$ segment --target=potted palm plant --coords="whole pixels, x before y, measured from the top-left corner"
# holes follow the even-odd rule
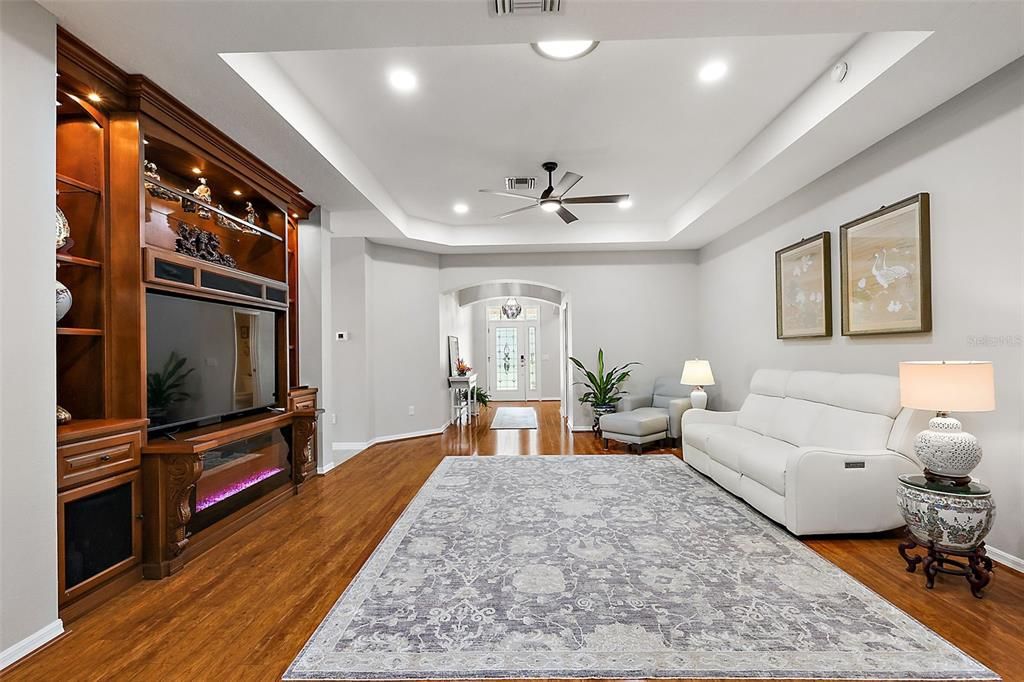
[[[481,406],[487,407],[491,399],[490,394],[485,389],[478,385],[473,389],[475,402],[474,405],[474,416],[478,416],[480,411]]]
[[[601,416],[615,411],[617,403],[626,392],[623,388],[623,384],[628,380],[631,374],[630,367],[641,363],[635,362],[630,362],[620,366],[615,366],[606,372],[605,367],[603,349],[599,349],[598,356],[598,362],[596,372],[589,371],[576,357],[570,357],[571,361],[584,376],[586,380],[574,383],[582,386],[586,389],[579,399],[580,403],[591,405],[594,416],[593,430],[597,430],[599,422]]]

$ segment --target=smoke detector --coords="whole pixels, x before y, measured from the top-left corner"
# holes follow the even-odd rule
[[[490,12],[497,16],[514,15],[512,14],[525,15],[560,13],[562,8],[562,0],[487,0]]]
[[[534,190],[536,186],[536,177],[505,177],[505,189],[508,191],[513,191]]]

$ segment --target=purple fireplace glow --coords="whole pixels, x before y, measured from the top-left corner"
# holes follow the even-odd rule
[[[202,474],[196,483],[192,506],[193,515],[188,525],[188,533],[198,533],[291,481],[290,442],[280,428],[268,433],[233,442],[204,453]]]
[[[197,499],[196,506],[196,512],[202,511],[239,493],[285,470],[282,466],[277,468],[267,469],[248,476],[220,490],[214,492],[200,499]]]

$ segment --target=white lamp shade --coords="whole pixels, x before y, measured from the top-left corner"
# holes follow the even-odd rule
[[[707,386],[714,385],[715,382],[709,361],[696,359],[686,361],[683,370],[680,382],[682,384],[696,386]]]
[[[992,362],[964,361],[937,361],[933,362],[900,362],[899,369],[901,403],[903,407],[940,412],[977,412],[995,410],[994,375]]]

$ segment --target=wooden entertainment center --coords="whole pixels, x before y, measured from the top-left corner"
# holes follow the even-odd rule
[[[298,386],[298,221],[313,209],[301,190],[145,77],[127,74],[66,32],[58,29],[56,204],[66,217],[67,240],[56,249],[57,278],[73,295],[71,307],[57,323],[57,396],[72,420],[57,426],[58,553],[59,599],[62,619],[71,619],[144,577],[158,579],[170,576],[203,551],[299,490],[316,469],[317,388]],[[152,382],[163,378],[147,366],[147,293],[232,305],[235,323],[233,417],[183,426],[180,431],[149,432],[168,422],[173,403],[153,392]],[[262,363],[273,366],[273,380],[262,381],[263,395],[272,391],[273,408],[257,401],[255,360],[250,358],[249,327],[238,321],[248,311],[274,320],[260,328],[272,335],[275,350]]]

